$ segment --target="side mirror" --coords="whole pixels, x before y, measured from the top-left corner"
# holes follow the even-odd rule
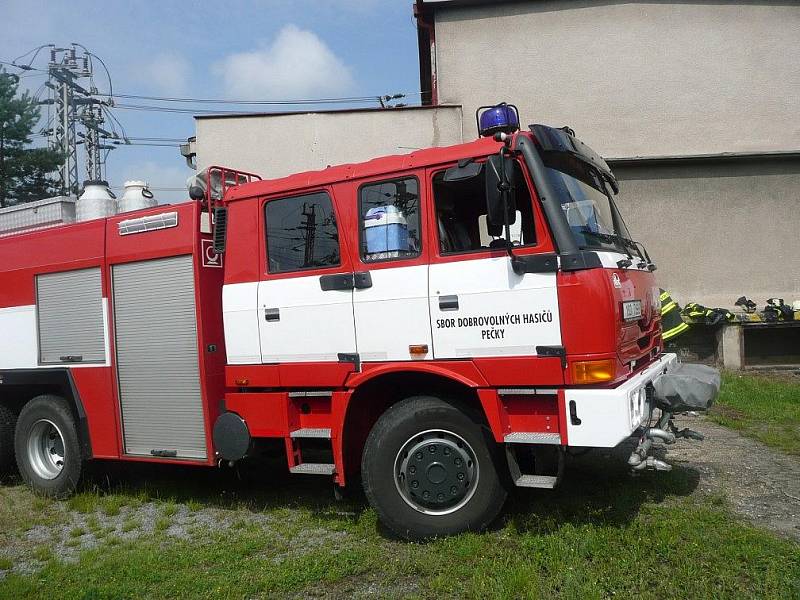
[[[446,170],[443,178],[444,182],[457,182],[472,179],[479,176],[483,168],[483,164],[470,161],[462,161],[456,166]]]
[[[489,235],[498,236],[502,235],[505,226],[514,224],[516,220],[516,203],[514,183],[514,160],[510,157],[498,154],[488,157],[486,164],[486,176],[487,228]]]

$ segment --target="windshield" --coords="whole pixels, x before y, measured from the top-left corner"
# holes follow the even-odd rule
[[[591,185],[580,179],[557,169],[546,167],[546,171],[552,187],[558,197],[577,245],[582,249],[609,250],[627,253],[626,244],[630,245],[630,235],[621,219],[613,202],[602,190],[606,186],[594,172],[585,174],[592,181]]]

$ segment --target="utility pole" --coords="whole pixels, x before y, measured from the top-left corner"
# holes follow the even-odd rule
[[[49,79],[47,84],[53,91],[52,102],[56,108],[52,126],[49,131],[49,146],[54,150],[61,153],[63,162],[59,170],[59,181],[62,195],[77,194],[79,184],[76,127],[77,115],[75,99],[75,93],[78,89],[83,90],[76,81],[79,77],[91,75],[86,59],[79,61],[74,48],[61,48],[51,47],[48,69]]]
[[[102,106],[108,106],[109,102],[96,98],[98,92],[93,83],[91,53],[79,44],[74,44],[67,49],[50,45],[50,60],[48,66],[49,81],[46,85],[52,90],[52,98],[40,103],[54,105],[55,112],[51,127],[47,130],[49,147],[63,155],[63,161],[59,171],[59,181],[62,195],[77,195],[80,186],[77,145],[83,144],[85,151],[85,164],[86,180],[103,179],[104,163],[104,150],[111,150],[114,146],[101,144],[101,137],[115,139],[119,136],[102,128],[105,121]],[[89,89],[84,88],[77,80],[87,78],[90,82]],[[76,133],[76,124],[81,124],[84,131]]]
[[[300,225],[303,232],[304,242],[304,266],[308,267],[313,265],[315,248],[316,234],[316,216],[315,211],[316,205],[309,206],[304,202],[302,213],[306,220]]]
[[[105,120],[101,106],[102,102],[91,98],[78,100],[86,103],[80,114],[80,120],[84,127],[86,134],[79,134],[83,139],[85,150],[85,165],[87,180],[100,180],[104,179],[105,164],[103,151],[113,149],[114,146],[102,144],[100,138],[117,138],[114,134],[102,128]]]

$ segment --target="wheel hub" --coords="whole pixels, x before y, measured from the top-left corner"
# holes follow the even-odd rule
[[[395,480],[397,488],[405,502],[418,511],[430,514],[446,514],[456,511],[469,501],[476,489],[478,477],[478,467],[474,452],[468,443],[458,435],[444,430],[430,430],[416,435],[405,443],[395,459]]]
[[[44,479],[55,479],[63,471],[65,456],[65,446],[63,436],[59,429],[53,422],[46,419],[41,419],[35,423],[31,429],[27,446],[28,461],[36,475]]]

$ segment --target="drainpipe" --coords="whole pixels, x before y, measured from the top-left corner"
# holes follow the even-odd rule
[[[417,20],[418,30],[418,42],[420,77],[420,84],[422,95],[422,104],[435,106],[439,103],[437,85],[436,59],[435,24],[434,11],[428,7],[424,6],[423,0],[416,0],[414,7],[414,15]]]

